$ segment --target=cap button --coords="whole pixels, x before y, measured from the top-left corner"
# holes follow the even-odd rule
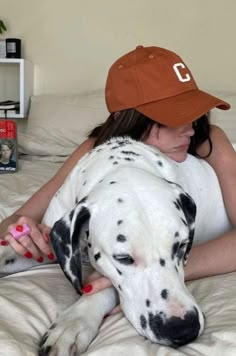
[[[135,48],[137,49],[141,49],[145,47],[143,45],[139,45]]]

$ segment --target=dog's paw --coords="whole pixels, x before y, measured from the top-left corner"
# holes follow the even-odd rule
[[[67,313],[62,313],[58,319],[56,323],[52,324],[48,331],[44,335],[40,343],[40,347],[39,356],[78,356],[85,352],[92,341],[98,333],[98,326],[87,317],[80,315],[73,316],[68,310]]]

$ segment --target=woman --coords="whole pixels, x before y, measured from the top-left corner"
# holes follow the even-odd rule
[[[158,47],[145,47],[139,46],[116,61],[109,70],[106,87],[106,100],[108,108],[111,114],[106,122],[93,130],[88,137],[68,159],[54,177],[28,200],[22,207],[0,224],[0,242],[2,246],[10,244],[17,253],[29,258],[34,258],[41,262],[44,255],[54,258],[49,242],[50,227],[42,225],[41,221],[50,201],[78,161],[95,146],[114,136],[126,135],[158,148],[169,157],[178,162],[183,162],[186,158],[188,153],[204,158],[213,168],[218,176],[228,214],[233,226],[236,226],[236,154],[225,134],[220,128],[210,125],[208,112],[215,107],[225,110],[231,106],[223,101],[199,90],[190,71],[179,56],[172,52]],[[185,271],[187,280],[228,272],[236,270],[236,232],[235,229],[209,242],[193,247]],[[110,285],[110,281],[103,277],[96,280],[96,273],[84,289],[84,293],[92,293]],[[17,242],[9,232],[11,228],[27,222],[31,229],[30,235],[21,237]]]

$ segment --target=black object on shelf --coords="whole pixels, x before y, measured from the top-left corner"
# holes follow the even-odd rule
[[[20,39],[12,38],[7,38],[6,41],[6,58],[21,58],[21,41]]]

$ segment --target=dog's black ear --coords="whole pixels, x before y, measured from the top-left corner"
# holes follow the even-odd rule
[[[80,204],[76,204],[78,205],[74,208],[55,223],[50,233],[51,241],[54,251],[63,271],[74,287],[79,294],[82,294],[82,267],[80,251],[80,239],[83,225],[89,221],[90,217],[90,212],[88,208]]]
[[[184,266],[187,262],[188,256],[192,246],[194,236],[195,226],[195,221],[197,209],[194,201],[191,197],[190,195],[185,192],[184,193],[180,193],[179,198],[178,196],[179,204],[185,216],[186,220],[189,230],[189,241],[184,257]]]

